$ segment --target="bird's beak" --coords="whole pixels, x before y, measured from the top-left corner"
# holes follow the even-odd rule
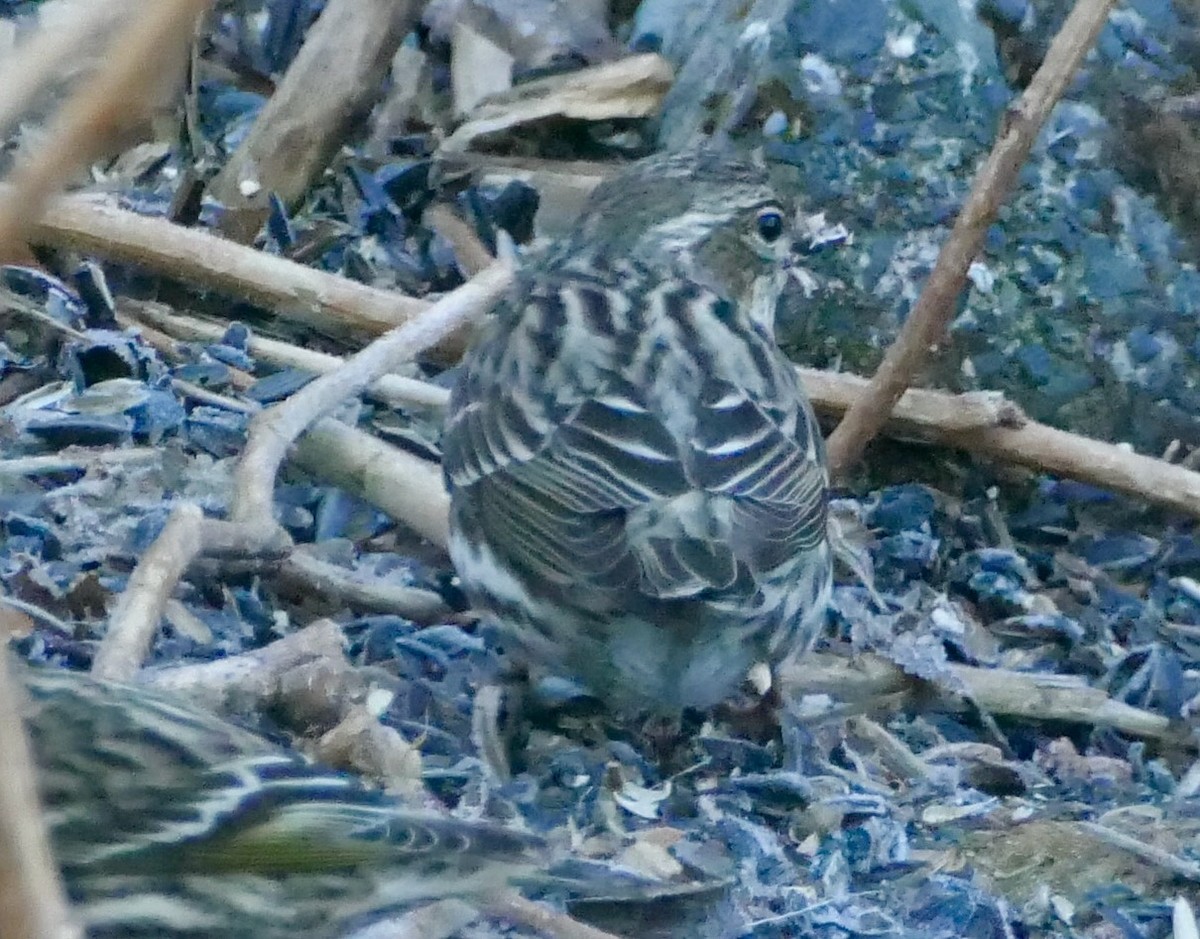
[[[794,226],[791,247],[791,254],[794,259],[801,260],[822,252],[832,250],[845,244],[852,243],[853,235],[842,223],[829,221],[822,212],[812,215],[799,215]]]

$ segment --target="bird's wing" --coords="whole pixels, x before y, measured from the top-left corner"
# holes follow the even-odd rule
[[[725,585],[715,578],[718,563],[755,572],[768,571],[815,548],[825,537],[827,486],[823,442],[808,404],[799,394],[790,365],[777,379],[782,387],[773,399],[761,402],[734,381],[709,376],[696,403],[696,423],[684,456],[689,479],[696,490],[705,494],[705,510],[716,515],[705,536],[668,539],[647,543],[655,548],[654,557],[672,556],[680,574],[655,588],[666,597],[671,589],[688,593]],[[701,577],[688,587],[685,571]],[[696,509],[683,504],[679,511],[697,513]],[[697,563],[700,558],[708,559],[708,569]],[[731,583],[736,569],[725,573]]]
[[[388,793],[368,788],[352,776],[316,767],[297,755],[282,751],[239,759],[196,774],[196,786],[187,792],[169,791],[160,794],[169,802],[137,832],[126,830],[122,839],[92,846],[90,851],[67,858],[67,868],[77,873],[206,874],[312,874],[360,868],[366,865],[436,864],[448,869],[499,860],[526,861],[542,844],[536,837],[485,823],[466,822],[405,809]]]
[[[23,668],[20,673],[26,694],[22,706],[38,766],[41,792],[59,861],[71,876],[251,873],[312,873],[434,857],[459,865],[503,857],[515,861],[536,846],[537,839],[498,827],[409,811],[388,793],[371,789],[352,776],[321,767],[211,713],[143,686],[106,682],[59,668]]]
[[[678,407],[692,413],[668,419],[647,405],[646,390],[630,385],[617,361],[598,365],[596,357],[563,347],[562,324],[515,351],[513,335],[502,335],[480,350],[453,401],[444,439],[444,465],[465,537],[478,537],[501,559],[532,576],[560,585],[639,591],[654,599],[683,598],[730,586],[743,571],[768,569],[824,538],[825,475],[819,435],[788,366],[782,364],[779,400],[761,403],[732,376],[705,375],[699,395],[681,397]],[[574,354],[583,362],[563,379],[548,372]],[[699,290],[687,302],[721,304],[718,296]],[[511,330],[531,314],[527,309],[498,328]],[[525,303],[543,302],[534,294]]]

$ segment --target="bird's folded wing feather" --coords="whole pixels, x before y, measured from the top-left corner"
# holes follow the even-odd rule
[[[444,455],[447,480],[458,498],[470,500],[481,538],[495,552],[529,574],[561,585],[636,591],[658,599],[683,598],[730,586],[741,569],[766,570],[816,545],[825,535],[825,479],[818,432],[793,387],[781,402],[758,402],[732,379],[709,376],[698,399],[680,403],[694,412],[693,431],[683,436],[672,432],[661,417],[645,406],[645,395],[622,379],[616,370],[594,370],[591,388],[572,387],[553,400],[535,399],[515,381],[487,381],[487,360],[467,403],[452,407]]]
[[[392,795],[366,787],[349,775],[323,771],[292,754],[280,753],[245,758],[197,775],[197,786],[184,792],[163,790],[167,805],[157,818],[148,817],[142,830],[124,830],[122,840],[92,846],[91,851],[66,860],[76,873],[319,873],[425,856],[521,857],[539,844],[538,839],[497,826],[466,822],[401,809]]]

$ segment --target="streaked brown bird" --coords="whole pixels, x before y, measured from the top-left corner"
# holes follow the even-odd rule
[[[540,838],[492,824],[459,820],[405,807],[390,794],[369,788],[351,776],[323,768],[213,714],[145,688],[101,681],[60,669],[21,669],[26,692],[23,710],[32,743],[51,839],[69,894],[90,937],[154,937],[158,939],[287,939],[342,936],[400,905],[435,897],[491,890],[541,869],[543,846]]]
[[[774,314],[792,252],[793,207],[775,191],[763,169],[712,147],[635,162],[595,190],[572,236],[531,259],[467,360],[452,397],[444,438],[444,469],[451,496],[451,556],[475,608],[497,617],[519,661],[574,680],[618,711],[669,714],[687,707],[709,708],[732,694],[755,662],[775,663],[809,648],[821,628],[830,587],[831,557],[826,537],[827,475],[822,438],[793,368],[774,342]]]

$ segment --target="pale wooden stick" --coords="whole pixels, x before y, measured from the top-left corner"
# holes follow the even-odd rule
[[[82,85],[63,107],[54,127],[41,147],[18,165],[12,175],[13,185],[0,196],[0,258],[23,258],[24,239],[52,195],[64,186],[79,168],[109,151],[124,133],[137,121],[148,118],[161,101],[161,90],[168,81],[181,75],[187,47],[199,16],[210,6],[212,0],[159,0],[128,20],[113,39],[111,47],[119,50],[119,55],[110,56],[98,74]]]

